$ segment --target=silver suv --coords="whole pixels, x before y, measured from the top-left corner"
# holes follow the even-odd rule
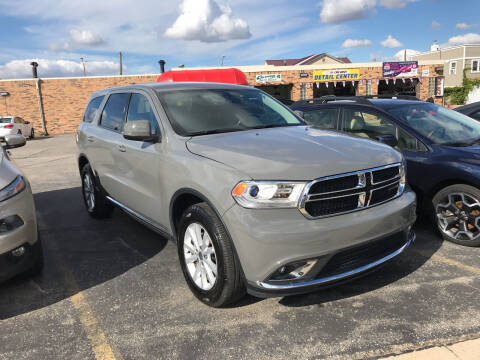
[[[387,261],[402,252],[415,239],[411,227],[415,220],[415,196],[405,183],[405,171],[402,155],[391,147],[369,140],[317,129],[306,125],[297,115],[267,94],[250,87],[205,83],[158,83],[106,89],[93,94],[77,133],[78,159],[86,208],[91,216],[101,218],[109,216],[115,205],[177,244],[180,263],[187,283],[195,296],[208,305],[218,307],[235,301],[248,292],[256,296],[280,296],[311,291],[320,286],[353,277]]]

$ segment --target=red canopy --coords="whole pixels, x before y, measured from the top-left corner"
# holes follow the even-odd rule
[[[246,78],[244,73],[238,69],[234,68],[229,68],[223,69],[196,70],[178,70],[168,71],[162,74],[158,77],[157,82],[213,82],[234,84],[241,85],[248,85]]]

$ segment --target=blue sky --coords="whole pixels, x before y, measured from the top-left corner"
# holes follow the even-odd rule
[[[262,64],[265,59],[302,57],[314,53],[327,52],[336,56],[347,56],[354,62],[390,59],[403,48],[426,52],[434,39],[444,46],[466,43],[480,43],[480,2],[476,0],[451,1],[447,0],[262,0],[101,0],[66,1],[50,0],[0,0],[2,32],[0,36],[0,78],[30,77],[31,71],[29,63],[34,58],[39,62],[39,76],[79,76],[82,71],[80,57],[86,58],[87,75],[110,75],[118,72],[118,51],[123,51],[124,74],[158,73],[158,59],[166,59],[167,68],[183,64],[190,66],[217,65],[224,54],[226,66]]]

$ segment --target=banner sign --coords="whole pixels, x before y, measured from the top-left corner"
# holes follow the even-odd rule
[[[313,71],[314,82],[340,81],[344,81],[349,80],[354,81],[359,79],[359,75],[360,71],[359,69],[344,69],[340,70],[319,70]]]
[[[383,77],[394,77],[398,76],[407,77],[416,77],[418,74],[418,61],[408,61],[406,62],[383,62],[382,71],[383,69]]]
[[[282,80],[281,75],[282,74],[259,74],[257,75],[256,76],[256,82],[279,82]]]
[[[444,95],[444,78],[442,77],[436,77],[435,80],[435,96],[440,97]]]

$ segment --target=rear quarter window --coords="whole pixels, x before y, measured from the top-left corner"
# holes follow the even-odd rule
[[[87,107],[84,115],[83,122],[90,123],[95,119],[98,109],[104,98],[104,96],[100,96],[92,99],[89,103]]]

